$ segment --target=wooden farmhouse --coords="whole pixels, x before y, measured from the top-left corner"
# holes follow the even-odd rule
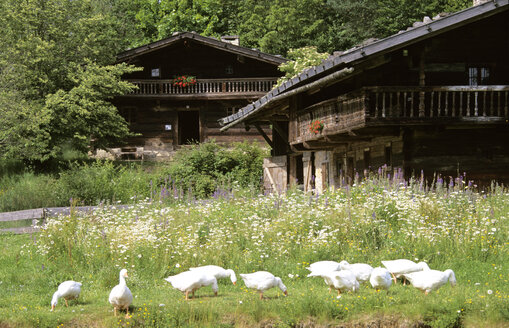
[[[226,133],[220,133],[219,118],[236,113],[241,108],[270,91],[281,73],[277,70],[278,65],[286,61],[283,57],[266,54],[260,51],[239,46],[237,37],[225,37],[220,40],[199,35],[195,33],[176,33],[171,37],[117,54],[117,62],[124,62],[144,68],[142,71],[132,73],[124,77],[139,88],[131,93],[115,99],[115,104],[130,126],[131,130],[139,135],[128,140],[128,146],[117,150],[117,155],[148,158],[165,157],[180,146],[195,142],[203,142],[213,139],[220,143],[248,140],[259,140],[264,143],[263,139],[257,130],[246,131],[243,126],[239,126]],[[270,134],[272,130],[267,126],[261,126],[260,130]]]
[[[424,19],[406,30],[380,40],[372,40],[347,51],[336,53],[323,63],[308,70],[234,114],[221,119],[223,132],[239,124],[254,125],[272,122],[273,138],[266,136],[273,150],[273,157],[265,159],[264,176],[266,188],[281,191],[294,184],[302,185],[305,190],[315,189],[319,192],[330,186],[339,186],[370,170],[374,171],[386,164],[388,170],[402,170],[407,177],[412,175],[432,177],[436,174],[455,177],[466,172],[466,180],[483,181],[509,181],[509,0],[492,0],[453,14]]]

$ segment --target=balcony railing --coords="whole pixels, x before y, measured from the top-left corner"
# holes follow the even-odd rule
[[[184,87],[176,86],[173,85],[173,80],[130,80],[130,82],[139,87],[128,95],[132,96],[160,96],[183,95],[197,95],[202,94],[206,95],[237,94],[264,94],[271,90],[273,86],[276,82],[278,78],[246,78],[242,79],[197,79],[196,84]]]
[[[490,121],[503,122],[509,118],[509,86],[475,86],[401,87],[367,87],[311,106],[297,113],[297,140],[313,139],[317,137],[313,132],[309,131],[309,126],[312,121],[319,120],[324,123],[323,134],[333,134],[352,130],[370,125],[397,124],[423,124],[460,121],[485,122]]]

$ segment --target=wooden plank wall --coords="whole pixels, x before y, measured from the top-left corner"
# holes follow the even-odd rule
[[[174,150],[178,145],[178,134],[179,128],[178,111],[199,111],[200,115],[200,142],[208,141],[214,139],[219,143],[224,143],[241,142],[246,140],[259,142],[265,144],[263,137],[253,127],[247,132],[243,124],[239,125],[225,132],[221,132],[218,120],[227,115],[227,108],[234,108],[238,109],[243,107],[247,104],[247,100],[227,100],[215,101],[211,100],[193,101],[164,101],[146,100],[145,102],[137,101],[128,104],[124,102],[118,104],[120,108],[129,108],[131,116],[134,121],[131,125],[132,131],[141,135],[134,137],[128,139],[129,146],[145,147],[145,150]],[[262,128],[269,137],[272,137],[272,132],[268,125],[261,125]],[[172,131],[165,131],[165,124],[172,125]]]
[[[435,172],[447,176],[457,177],[465,172],[468,178],[483,184],[489,184],[493,178],[500,182],[509,182],[509,145],[508,141],[509,127],[494,128],[476,129],[467,130],[457,129],[437,130],[433,131],[420,129],[415,131],[408,137],[406,142],[410,144],[407,148],[408,158],[406,165],[418,175],[423,169],[426,176],[432,176]]]
[[[270,158],[265,158],[263,164],[263,172],[264,188],[265,192],[273,192],[280,193],[286,191],[287,187],[287,155],[281,156],[274,156]]]

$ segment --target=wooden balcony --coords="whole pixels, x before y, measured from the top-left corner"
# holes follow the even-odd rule
[[[223,99],[252,98],[260,97],[270,91],[278,78],[246,78],[242,79],[197,79],[197,83],[186,87],[174,86],[172,80],[128,80],[139,88],[125,96],[130,97],[146,97],[187,99],[198,99],[219,98]]]
[[[291,144],[297,144],[308,141],[323,139],[328,136],[343,134],[355,135],[356,130],[375,127],[422,125],[467,125],[506,124],[509,117],[509,85],[497,86],[472,86],[403,87],[393,86],[389,87],[367,87],[336,98],[327,100],[299,111],[296,116],[297,130]],[[317,120],[323,121],[324,127],[322,133],[314,134],[309,130],[310,122]]]

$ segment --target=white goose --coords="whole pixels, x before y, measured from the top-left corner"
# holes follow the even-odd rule
[[[128,277],[126,269],[121,269],[119,276],[119,284],[114,287],[111,291],[109,297],[109,302],[113,305],[114,309],[114,315],[117,316],[117,310],[126,309],[126,317],[129,317],[129,307],[133,300],[133,296],[130,290],[126,284],[125,278]]]
[[[51,311],[53,311],[58,302],[58,298],[64,298],[66,306],[68,306],[68,300],[78,298],[80,294],[82,285],[80,282],[70,281],[63,281],[58,287],[57,291],[53,295],[51,302]]]
[[[312,272],[315,271],[323,272],[332,271],[338,271],[342,268],[340,268],[340,263],[339,263],[335,261],[318,261],[318,262],[311,263],[309,267],[306,267],[306,269]]]
[[[379,267],[375,268],[374,268],[372,272],[369,280],[372,287],[379,291],[380,289],[384,289],[388,290],[392,284],[392,280],[390,272],[385,268]]]
[[[403,274],[426,270],[430,270],[430,269],[427,263],[423,262],[416,263],[410,260],[404,259],[396,259],[398,260],[381,261],[383,265],[387,268],[393,277],[395,284],[397,278],[400,278]]]
[[[309,267],[306,267],[307,270],[311,271],[311,273],[315,273],[315,275],[308,275],[308,277],[315,276],[321,276],[317,273],[329,272],[334,271],[339,271],[341,270],[340,263],[335,261],[318,261],[318,262],[311,263]],[[333,285],[331,281],[324,278],[325,283],[329,286],[329,292],[331,292]]]
[[[237,280],[235,273],[232,269],[225,269],[219,266],[213,265],[205,265],[207,266],[193,267],[188,269],[191,271],[199,271],[204,273],[210,275],[214,276],[217,279],[230,278],[231,282],[235,285]]]
[[[322,277],[326,283],[329,287],[329,292],[333,288],[337,290],[339,296],[342,292],[349,291],[356,292],[359,288],[359,283],[355,275],[352,271],[346,270],[341,270],[339,271],[314,271],[309,274],[308,277]]]
[[[405,274],[404,275],[410,282],[414,287],[421,290],[427,295],[431,291],[435,290],[446,284],[449,281],[452,286],[456,286],[456,278],[454,272],[450,269],[444,271],[432,270],[422,271]]]
[[[282,292],[288,297],[287,289],[280,278],[275,276],[269,272],[263,271],[259,271],[254,273],[244,274],[240,274],[247,288],[256,289],[260,294],[260,299],[263,299],[263,295],[264,291],[274,287],[279,287]]]
[[[212,275],[204,273],[199,270],[195,271],[186,271],[176,275],[165,278],[174,288],[179,290],[185,294],[185,299],[188,300],[189,298],[188,296],[191,291],[193,297],[196,290],[202,287],[211,285],[215,296],[217,296],[218,288],[217,279]]]
[[[341,270],[348,270],[352,271],[355,275],[357,280],[361,283],[368,281],[371,275],[372,270],[373,272],[373,267],[368,264],[362,263],[358,263],[350,264],[346,261],[342,261],[339,263]]]

